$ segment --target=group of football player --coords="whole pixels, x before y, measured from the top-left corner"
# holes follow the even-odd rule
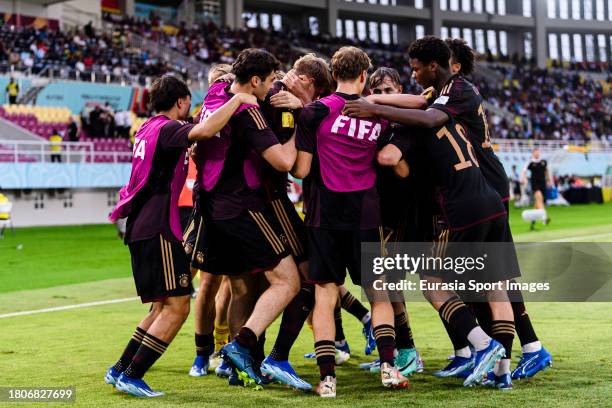
[[[213,66],[209,76],[209,88],[198,116],[190,118],[191,94],[186,84],[173,76],[163,76],[153,82],[149,95],[156,115],[143,124],[135,137],[131,176],[110,219],[127,218],[125,241],[130,249],[135,286],[143,303],[152,303],[149,313],[140,322],[117,363],[108,369],[104,380],[121,391],[141,397],[164,395],[145,384],[143,377],[178,333],[191,309],[192,278],[199,273],[199,288],[194,304],[196,357],[189,374],[197,378],[212,369],[231,384],[261,386],[275,381],[306,392],[313,388],[294,371],[288,357],[306,321],[314,334],[314,354],[321,375],[316,391],[321,397],[336,397],[336,367],[351,356],[342,328],[342,307],[361,321],[366,342],[365,355],[378,350],[378,359],[360,367],[378,375],[384,387],[407,388],[409,375],[424,369],[416,350],[404,299],[373,288],[374,275],[362,263],[362,243],[376,243],[383,257],[391,243],[426,242],[438,257],[459,254],[453,244],[505,243],[505,258],[477,277],[485,283],[508,281],[520,276],[508,221],[509,180],[493,149],[481,94],[466,78],[474,69],[474,53],[463,40],[428,36],[415,41],[407,52],[414,79],[425,90],[419,95],[404,94],[397,70],[383,66],[373,71],[368,53],[356,47],[341,47],[329,61],[311,54],[304,55],[284,74],[276,57],[263,49],[244,49],[232,65]],[[434,284],[422,294],[438,312],[455,350],[452,361],[434,376],[462,378],[464,386],[487,385],[503,390],[512,389],[512,379],[531,377],[553,361],[538,339],[519,293],[496,288],[476,298],[435,285],[457,279],[453,271],[423,270],[420,277]],[[194,161],[197,175],[193,189],[193,212],[182,223],[177,201],[186,179],[188,159]],[[288,174],[303,181],[303,220],[287,195]],[[279,331],[269,356],[263,352],[267,328],[282,314]],[[369,310],[344,287],[346,272],[370,302]],[[511,372],[510,362],[515,330],[522,346],[522,359]]]

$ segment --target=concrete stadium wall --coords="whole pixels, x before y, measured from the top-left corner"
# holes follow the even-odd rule
[[[80,189],[63,191],[49,190],[32,190],[27,193],[13,190],[3,191],[14,205],[11,217],[15,227],[69,225],[94,224],[108,223],[107,217],[118,198],[118,189]]]

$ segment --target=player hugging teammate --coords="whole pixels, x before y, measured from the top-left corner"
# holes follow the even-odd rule
[[[150,311],[140,323],[117,363],[107,371],[105,381],[123,392],[142,397],[163,395],[146,385],[142,377],[167,348],[189,314],[192,276],[199,271],[201,283],[196,304],[196,357],[189,375],[205,376],[215,356],[223,358],[215,373],[229,377],[229,384],[262,385],[275,381],[306,392],[313,387],[299,377],[289,362],[290,351],[305,322],[311,315],[315,354],[321,378],[316,392],[323,397],[336,397],[336,365],[346,360],[350,352],[339,319],[340,304],[364,323],[367,355],[377,347],[380,359],[361,367],[379,375],[383,386],[402,389],[408,385],[408,376],[423,369],[416,351],[404,301],[392,302],[384,293],[372,293],[370,276],[361,273],[361,244],[399,242],[435,242],[439,249],[450,243],[512,242],[507,213],[508,188],[503,167],[493,152],[482,99],[475,87],[464,78],[473,68],[473,55],[465,43],[426,37],[413,43],[408,53],[416,81],[427,90],[422,95],[404,95],[397,71],[381,67],[368,78],[371,62],[366,52],[354,47],[343,47],[332,56],[331,63],[309,54],[297,60],[288,74],[279,76],[280,63],[266,50],[247,49],[212,79],[196,126],[189,121],[190,91],[182,81],[167,75],[153,82],[150,99],[158,115],[148,120],[137,133],[130,182],[124,187],[111,219],[128,217],[125,241],[129,245],[137,291],[144,303],[153,303]],[[464,385],[488,384],[503,390],[513,387],[511,378],[531,377],[552,361],[537,339],[519,293],[492,291],[478,302],[447,290],[423,293],[438,312],[455,347],[454,361],[434,375],[465,377]],[[187,147],[197,141],[193,149],[197,171],[192,219],[186,231],[180,229],[177,200],[185,181]],[[305,219],[301,220],[287,194],[288,173],[303,180]],[[508,265],[487,272],[486,281],[495,282],[520,276],[513,250]],[[343,287],[347,271],[353,283],[361,286],[371,305],[370,312]],[[280,329],[269,357],[264,354],[265,331],[282,312]],[[510,374],[510,358],[516,323],[524,355],[516,370]],[[422,277],[435,283],[452,279],[451,275],[427,271]],[[367,83],[373,95],[363,95]]]

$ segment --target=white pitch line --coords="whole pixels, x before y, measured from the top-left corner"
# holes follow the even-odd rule
[[[110,304],[126,302],[135,300],[140,298],[136,297],[132,297],[128,298],[123,298],[92,302],[77,304],[68,305],[49,308],[32,310],[26,311],[16,312],[5,314],[0,314],[0,318],[5,318],[28,315],[53,312],[73,309],[90,307]]]
[[[612,232],[607,233],[588,235],[569,237],[562,238],[553,240],[548,240],[544,242],[570,242],[578,240],[596,239],[601,238],[611,237],[612,236]]]

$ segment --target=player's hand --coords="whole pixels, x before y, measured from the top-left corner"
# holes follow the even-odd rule
[[[428,103],[436,99],[437,97],[437,93],[436,89],[432,86],[430,86],[421,93],[420,95],[425,97]]]
[[[303,105],[307,103],[311,102],[311,98],[308,89],[311,85],[311,81],[307,77],[303,75],[297,75],[294,70],[290,70],[285,76],[282,81],[291,93],[296,96],[302,101]]]
[[[257,97],[251,94],[245,93],[239,93],[236,95],[238,95],[240,99],[242,104],[258,105],[258,102]]]
[[[367,101],[374,104],[378,103],[377,94],[371,94],[365,97],[366,102]]]
[[[365,98],[361,98],[357,100],[346,101],[345,105],[343,109],[343,114],[348,116],[362,118],[367,118],[375,116],[375,110],[377,105],[369,102]]]
[[[301,100],[290,92],[286,91],[281,91],[271,97],[270,99],[271,105],[277,108],[302,109],[303,105]]]
[[[235,75],[232,73],[228,73],[218,78],[216,82],[221,82],[232,83],[235,79]]]

